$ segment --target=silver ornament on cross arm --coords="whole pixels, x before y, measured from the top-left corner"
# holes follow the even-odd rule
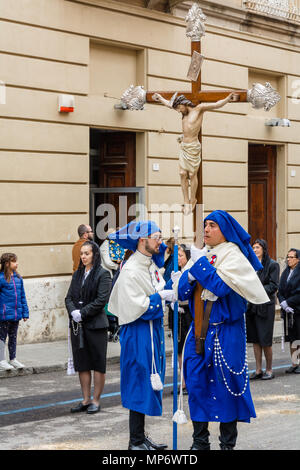
[[[251,103],[253,108],[257,109],[264,108],[265,111],[268,111],[279,102],[281,98],[278,92],[273,88],[269,82],[266,82],[265,85],[258,83],[254,83],[251,88],[247,93],[247,101]]]

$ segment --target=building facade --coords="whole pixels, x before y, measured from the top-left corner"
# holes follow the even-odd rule
[[[82,223],[92,223],[98,240],[103,239],[105,227],[121,225],[138,213],[155,219],[162,227],[164,237],[168,238],[175,223],[181,226],[181,238],[191,240],[193,228],[191,217],[183,218],[180,208],[182,201],[178,168],[178,136],[181,132],[181,119],[177,113],[156,104],[146,104],[143,111],[124,111],[115,107],[124,91],[131,84],[144,86],[146,90],[161,91],[173,90],[189,91],[192,86],[186,75],[190,64],[190,41],[185,35],[185,17],[192,2],[144,0],[15,0],[11,2],[0,0],[0,61],[0,113],[1,223],[0,252],[15,252],[19,259],[19,271],[24,278],[30,311],[30,321],[20,327],[20,342],[48,341],[67,337],[67,319],[64,302],[72,271],[71,249],[77,238],[77,227]],[[289,247],[300,248],[300,28],[299,5],[295,2],[268,0],[230,0],[226,2],[206,0],[198,2],[207,17],[206,33],[201,42],[201,51],[205,58],[201,72],[203,89],[250,89],[255,82],[269,82],[281,95],[281,102],[268,112],[253,109],[249,103],[230,103],[218,111],[206,113],[202,129],[203,161],[203,197],[205,214],[215,209],[224,209],[233,214],[250,233],[263,235],[269,243],[273,257],[283,260]],[[75,96],[74,112],[62,113],[57,109],[60,94]],[[269,127],[264,123],[271,118],[290,119],[291,127]],[[111,205],[116,211],[109,213]]]

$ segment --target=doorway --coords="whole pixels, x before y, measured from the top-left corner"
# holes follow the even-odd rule
[[[144,202],[142,188],[136,188],[136,134],[132,132],[123,132],[90,128],[90,223],[94,230],[96,243],[101,244],[105,237],[105,232],[110,228],[116,228],[125,224],[136,217],[137,213],[134,209],[135,204]]]
[[[248,153],[248,231],[251,236],[251,244],[259,237],[267,241],[269,254],[274,259],[276,259],[276,232],[277,228],[276,217],[276,170],[277,150],[276,146],[263,144],[254,144],[250,143]]]

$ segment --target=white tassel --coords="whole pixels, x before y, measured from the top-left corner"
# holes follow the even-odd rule
[[[151,385],[153,390],[158,391],[164,390],[163,389],[163,385],[160,376],[157,372],[154,355],[153,331],[153,323],[151,319],[149,322],[151,338],[152,356],[152,372],[150,375],[150,379]]]
[[[70,328],[68,328],[68,344],[69,356],[67,366],[67,375],[69,376],[76,375],[76,373],[74,369],[73,357],[71,344],[70,333]]]
[[[178,402],[178,408],[176,412],[175,412],[173,416],[172,421],[178,424],[185,424],[188,422],[187,418],[183,409],[183,366],[184,358],[185,346],[186,342],[191,330],[191,326],[186,336],[183,348],[182,355],[181,379],[180,382],[180,392]]]
[[[172,420],[173,421],[178,424],[186,424],[188,421],[186,416],[183,410],[179,409],[174,413]]]
[[[163,390],[163,385],[160,377],[158,373],[155,373],[150,375],[151,387],[152,385],[153,390],[158,391]]]
[[[68,376],[75,375],[76,375],[76,373],[74,369],[73,359],[72,358],[68,358],[67,373]]]

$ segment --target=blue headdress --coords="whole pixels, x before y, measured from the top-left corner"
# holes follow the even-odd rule
[[[263,267],[253,250],[250,244],[251,237],[244,229],[230,214],[225,211],[221,210],[215,210],[204,219],[204,223],[207,220],[212,220],[218,224],[222,233],[228,242],[231,242],[237,244],[244,255],[248,260],[253,267],[255,271],[260,271]]]
[[[159,228],[155,222],[151,221],[141,221],[137,222],[131,222],[116,232],[109,235],[109,239],[115,241],[124,248],[132,251],[136,251],[139,239],[148,237],[152,234],[156,232],[161,232],[160,228]],[[164,264],[164,252],[167,247],[163,242],[160,246],[160,253],[152,256],[153,260],[160,269]]]

